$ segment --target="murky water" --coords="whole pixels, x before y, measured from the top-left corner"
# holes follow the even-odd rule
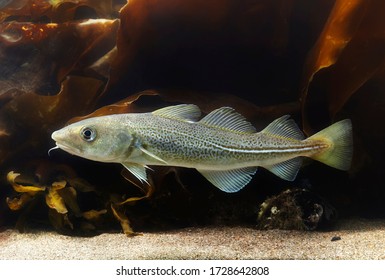
[[[385,102],[383,93],[385,88],[384,63],[385,55],[384,18],[385,4],[382,0],[358,1],[346,8],[344,0],[308,1],[222,0],[150,1],[112,1],[16,1],[0,1],[0,148],[1,190],[0,225],[22,229],[32,227],[52,227],[67,234],[90,234],[122,227],[128,233],[133,229],[160,229],[195,225],[236,224],[296,228],[316,229],[330,225],[338,217],[353,217],[384,218],[384,213],[383,161],[385,132],[383,127]],[[352,119],[354,138],[354,156],[351,169],[345,173],[312,161],[306,162],[294,182],[283,181],[261,168],[248,186],[238,193],[226,194],[213,187],[197,171],[178,168],[155,168],[150,173],[153,188],[135,186],[136,182],[117,164],[98,163],[75,157],[58,150],[47,153],[54,145],[50,135],[54,131],[85,116],[132,112],[145,112],[169,105],[193,102],[205,113],[222,106],[233,107],[260,130],[277,117],[289,113],[304,131],[309,135],[341,119]],[[264,218],[277,219],[266,225],[260,220],[260,204],[270,197]],[[294,219],[292,224],[282,224],[279,219],[286,213]],[[143,198],[134,202],[122,203],[131,197]],[[21,175],[7,178],[11,171]]]

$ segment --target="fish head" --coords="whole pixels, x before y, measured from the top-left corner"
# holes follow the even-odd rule
[[[51,136],[56,143],[57,147],[71,154],[95,161],[106,162],[121,162],[126,158],[128,153],[130,153],[134,137],[127,129],[123,129],[119,120],[115,120],[107,116],[103,117],[96,117],[83,120],[69,125],[59,130],[53,132]]]

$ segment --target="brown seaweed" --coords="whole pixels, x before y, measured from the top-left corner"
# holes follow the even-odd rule
[[[0,24],[0,57],[2,61],[0,68],[0,82],[1,86],[0,93],[2,104],[0,111],[1,119],[0,124],[2,132],[0,136],[1,148],[1,163],[22,152],[33,149],[37,152],[46,151],[49,140],[49,135],[54,129],[63,124],[70,118],[76,115],[89,112],[93,110],[97,100],[103,91],[106,83],[105,77],[98,74],[93,70],[92,65],[106,55],[114,45],[114,34],[118,25],[117,21],[104,20],[84,23],[46,24],[20,23],[16,22],[4,23]],[[75,41],[72,48],[66,47],[66,41]]]
[[[52,1],[44,0],[14,0],[12,1],[2,1],[6,2],[0,6],[0,22],[13,20],[22,21],[28,21],[35,22],[39,21],[62,22],[78,19],[83,17],[82,12],[88,16],[92,16],[100,18],[110,18],[116,15],[121,5],[121,1],[105,0],[101,1],[97,0],[56,0]]]
[[[71,232],[77,229],[94,230],[110,218],[117,220],[126,234],[132,234],[136,224],[153,224],[161,228],[167,223],[188,225],[210,221],[226,221],[226,215],[237,216],[239,220],[256,220],[255,207],[268,195],[273,196],[283,184],[258,171],[256,182],[230,199],[210,186],[195,173],[172,167],[157,168],[149,174],[151,186],[141,186],[123,170],[124,181],[120,177],[121,166],[103,166],[60,155],[51,158],[52,167],[41,163],[48,158],[47,151],[54,146],[49,134],[67,123],[90,117],[117,113],[148,112],[164,106],[182,103],[198,104],[204,114],[222,106],[231,106],[260,129],[280,115],[291,114],[309,135],[340,118],[351,118],[353,122],[355,160],[349,176],[314,164],[305,167],[299,178],[291,187],[301,187],[302,181],[311,180],[313,187],[345,211],[375,208],[379,214],[385,193],[380,187],[384,179],[381,171],[384,166],[382,159],[385,130],[377,125],[383,122],[385,78],[384,0],[363,1],[319,0],[310,2],[303,0],[248,0],[244,1],[164,0],[101,1],[91,0],[71,1],[18,0],[1,2],[0,14],[0,167],[4,174],[10,174],[3,188],[9,191],[4,197],[10,210],[20,213],[18,225],[21,229],[33,208],[46,206],[50,221],[57,230]],[[60,160],[66,161],[67,168],[82,171],[81,175],[53,176]],[[87,192],[97,193],[97,206],[85,209],[78,199]],[[40,162],[38,170],[23,165],[31,160]],[[106,179],[100,182],[95,167],[104,171]],[[245,209],[239,212],[238,201]],[[20,170],[18,176],[9,170]],[[27,173],[32,176],[20,182]],[[98,184],[89,184],[94,179]]]
[[[28,206],[32,201],[44,196],[45,202],[48,207],[56,212],[55,214],[50,214],[51,220],[55,217],[59,220],[65,219],[72,229],[73,226],[68,217],[70,212],[77,217],[82,216],[77,200],[77,193],[76,189],[77,185],[72,183],[76,179],[74,171],[64,166],[55,166],[39,163],[36,167],[33,163],[35,170],[35,176],[30,176],[33,174],[22,174],[10,171],[7,176],[7,180],[12,186],[17,195],[12,198],[7,197],[7,203],[10,209],[14,211],[20,211]],[[18,224],[19,230],[23,231],[25,225],[19,220]],[[84,215],[87,219],[90,215]],[[54,224],[61,224],[58,222],[54,222]],[[44,169],[44,173],[39,172]],[[25,216],[29,213],[25,212]],[[30,211],[31,209],[26,208]]]
[[[113,49],[115,42],[115,35],[118,25],[117,20],[105,20],[99,21],[74,22],[70,22],[60,24],[54,23],[42,24],[14,22],[8,22],[0,24],[0,57],[2,61],[0,68],[0,80],[6,87],[2,86],[0,94],[5,93],[10,90],[15,91],[15,90],[40,94],[49,95],[56,94],[59,85],[70,73],[82,74],[103,56]],[[66,42],[72,42],[70,49]]]
[[[353,95],[366,83],[377,76],[383,71],[385,59],[385,38],[383,34],[383,28],[385,24],[383,13],[385,9],[385,3],[379,0],[371,1],[358,0],[349,2],[341,0],[336,2],[332,11],[317,42],[309,54],[303,79],[305,84],[302,96],[304,119],[305,125],[316,127],[321,117],[328,121],[336,116]]]

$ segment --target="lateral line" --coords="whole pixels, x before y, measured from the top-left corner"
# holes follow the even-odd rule
[[[246,149],[248,150],[241,149],[237,149],[225,147],[211,143],[211,144],[217,148],[232,152],[249,153],[259,154],[272,153],[280,153],[297,152],[308,151],[316,149],[320,149],[323,147],[319,146],[315,146],[298,148],[292,148],[272,149]]]

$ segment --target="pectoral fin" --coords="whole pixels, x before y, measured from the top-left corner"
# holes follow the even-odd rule
[[[236,192],[240,190],[250,182],[253,176],[257,170],[257,167],[248,167],[246,168],[237,169],[229,170],[224,170],[220,171],[216,170],[202,170],[198,169],[199,172],[209,181],[215,186],[225,192],[231,193]]]
[[[156,160],[166,165],[167,165],[167,162],[162,159],[159,157],[150,152],[144,148],[143,147],[139,147],[140,150],[147,155]]]
[[[294,181],[300,168],[302,164],[302,159],[301,157],[297,157],[274,165],[264,167],[268,170],[274,174],[282,179],[289,181]]]
[[[122,163],[123,166],[138,179],[141,183],[145,182],[145,183],[149,184],[147,179],[146,170],[147,166],[139,164],[133,163]]]

